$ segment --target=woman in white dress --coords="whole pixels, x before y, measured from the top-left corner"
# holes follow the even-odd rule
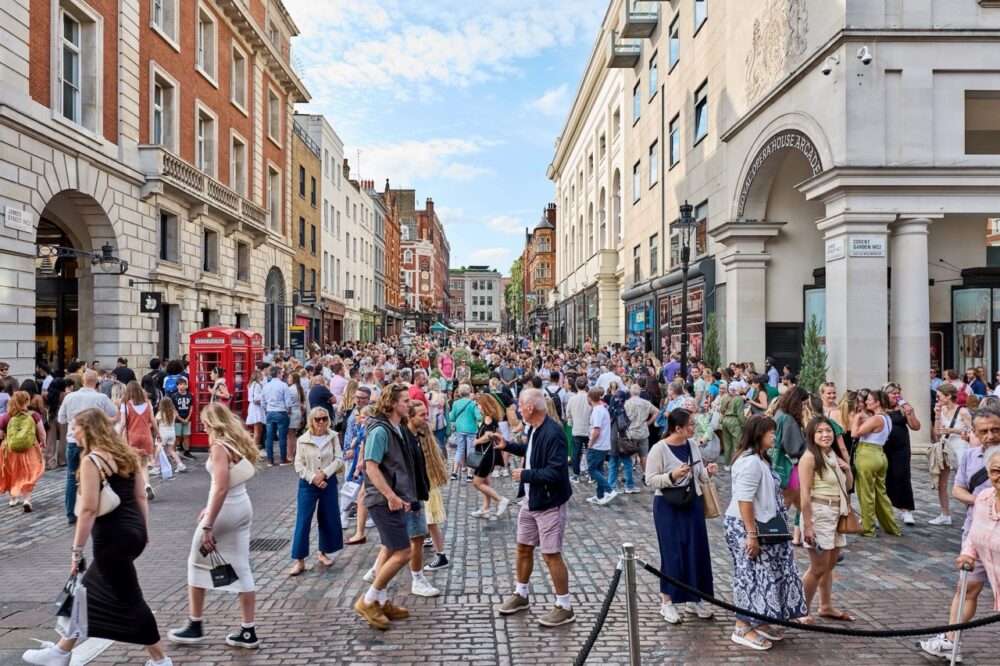
[[[199,643],[205,640],[202,619],[206,589],[214,588],[211,571],[222,559],[232,567],[238,577],[234,582],[216,589],[239,594],[242,623],[240,630],[227,636],[226,643],[232,647],[257,648],[260,643],[254,629],[255,586],[249,560],[249,550],[253,509],[245,485],[259,465],[259,451],[240,421],[228,408],[218,403],[211,403],[201,411],[201,420],[207,431],[211,451],[205,467],[212,477],[207,506],[199,515],[197,528],[193,537],[188,563],[189,623],[185,628],[171,630],[167,636],[176,643]]]
[[[262,395],[264,382],[263,381],[263,373],[259,370],[254,370],[250,377],[250,380],[247,387],[247,415],[245,423],[253,428],[253,441],[260,446],[266,418],[266,414],[263,405]]]

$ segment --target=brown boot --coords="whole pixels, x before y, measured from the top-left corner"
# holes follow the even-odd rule
[[[389,620],[380,605],[376,602],[370,603],[365,603],[363,593],[358,599],[354,605],[356,612],[370,624],[374,628],[384,630],[389,629]]]
[[[390,601],[386,601],[385,605],[382,605],[381,609],[385,616],[390,620],[400,620],[408,618],[409,616],[408,610],[402,607],[397,606]]]

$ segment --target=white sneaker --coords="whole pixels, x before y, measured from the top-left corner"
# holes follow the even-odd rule
[[[504,515],[508,509],[510,502],[509,498],[503,497],[500,501],[497,508],[496,515],[498,518]]]
[[[951,516],[939,515],[938,517],[929,521],[929,524],[937,526],[948,525],[952,525],[952,520]]]
[[[411,589],[411,593],[418,596],[429,597],[435,597],[440,595],[441,591],[432,584],[426,579],[426,578],[421,577],[412,579]]]
[[[612,490],[604,495],[597,503],[600,505],[606,505],[616,497],[619,495],[616,491]]]
[[[689,613],[697,615],[700,619],[710,619],[714,616],[714,612],[702,602],[687,602],[685,610]]]
[[[944,635],[940,634],[928,640],[918,642],[918,644],[925,653],[944,659],[950,659],[953,648],[953,642]],[[956,662],[961,662],[962,659],[960,652],[956,657]]]
[[[499,478],[500,474],[498,469],[494,469],[490,476],[493,478]]]
[[[22,658],[27,663],[45,666],[69,666],[72,656],[70,652],[61,655],[56,649],[56,644],[48,641],[43,641],[36,639],[32,639],[39,643],[41,647],[37,649],[28,650],[23,653]]]
[[[148,470],[148,474],[151,476],[159,476],[161,475],[161,471],[159,467],[155,467]]]
[[[915,525],[915,520],[913,516],[912,512],[908,511],[901,512],[902,518],[903,523],[907,525]]]
[[[601,503],[600,502],[600,500],[596,495],[586,498],[587,503],[597,504]]]
[[[676,609],[672,603],[661,603],[660,614],[668,623],[677,624],[681,622],[681,618]]]
[[[375,567],[373,566],[364,574],[363,579],[364,581],[370,584],[373,583],[376,575]]]
[[[182,462],[178,464],[174,470],[175,473],[181,473],[187,471],[187,466]]]
[[[641,489],[637,487],[632,487],[634,488],[626,488],[624,492],[626,493],[624,494],[637,494],[641,492]]]
[[[366,521],[365,526],[367,528],[373,528],[375,525],[372,519],[369,517]]]
[[[18,504],[18,498],[14,497],[11,497],[11,498],[8,505],[10,507],[16,507]]]
[[[470,513],[470,516],[477,518],[485,518],[489,516],[489,510],[479,509]]]
[[[162,665],[163,666],[173,666],[172,660],[168,655]],[[154,661],[151,659],[146,661],[145,666],[155,666]]]

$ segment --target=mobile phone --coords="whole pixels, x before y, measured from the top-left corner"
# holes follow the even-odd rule
[[[200,553],[203,558],[207,558],[209,555],[209,551],[204,547],[206,546],[202,546],[198,549]]]

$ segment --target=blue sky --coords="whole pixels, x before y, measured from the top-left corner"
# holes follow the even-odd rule
[[[553,184],[544,176],[607,7],[605,0],[284,0],[301,33],[292,46],[313,99],[302,110],[325,114],[345,143],[354,178],[360,149],[360,177],[376,181],[379,190],[387,177],[394,187],[416,188],[419,201],[431,196],[451,242],[453,266],[486,263],[506,273],[523,248],[524,228],[534,226],[553,197]]]

